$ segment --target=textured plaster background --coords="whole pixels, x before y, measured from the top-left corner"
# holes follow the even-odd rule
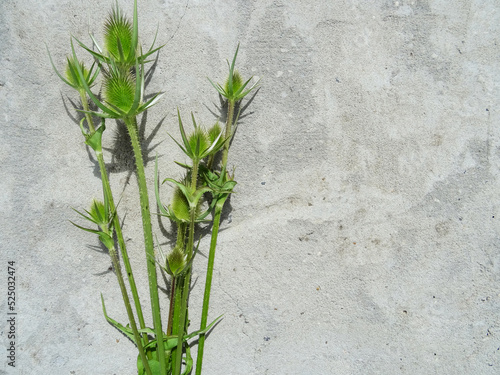
[[[159,152],[162,177],[180,177],[181,171],[171,160],[186,161],[166,133],[177,135],[176,106],[187,119],[191,110],[205,126],[214,123],[220,102],[205,76],[222,82],[226,74],[225,58],[231,58],[238,42],[242,42],[238,62],[242,74],[262,76],[262,86],[242,118],[229,160],[236,168],[237,190],[221,228],[210,317],[226,314],[207,341],[205,375],[358,374],[498,374],[500,370],[500,260],[499,163],[500,3],[494,0],[414,1],[148,0],[139,2],[139,21],[143,45],[149,46],[159,24],[159,43],[168,42],[160,54],[147,92],[166,91],[163,100],[145,114],[144,145],[150,158]],[[5,350],[0,358],[2,374],[135,374],[136,348],[102,316],[99,293],[103,292],[110,315],[125,323],[126,317],[108,256],[100,251],[96,238],[75,228],[67,221],[77,219],[71,208],[83,209],[101,192],[97,164],[84,145],[73,108],[77,97],[51,70],[44,43],[48,44],[57,67],[63,69],[70,33],[89,43],[88,29],[101,40],[103,19],[112,1],[5,0],[0,3],[0,109],[1,211],[0,342],[6,346],[6,262],[13,259],[17,265],[17,368],[6,367]],[[125,218],[124,229],[143,301],[148,301],[136,181],[131,150],[123,133],[111,120],[105,138],[111,182]],[[200,256],[196,259],[191,311],[193,326],[197,326],[206,259]],[[154,217],[154,231],[160,235],[171,230],[167,221],[162,227]],[[152,187],[154,163],[147,163],[147,175]],[[119,2],[130,16],[132,1]],[[200,248],[206,253],[208,241],[205,237]],[[169,189],[161,193],[168,202]]]

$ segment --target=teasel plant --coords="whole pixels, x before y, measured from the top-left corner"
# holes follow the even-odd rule
[[[150,205],[143,157],[137,123],[138,116],[158,103],[164,93],[156,93],[145,101],[145,65],[149,62],[148,58],[164,46],[154,48],[156,37],[148,51],[144,54],[139,43],[137,0],[134,0],[133,19],[127,18],[116,5],[109,14],[104,24],[104,42],[101,47],[91,34],[92,45],[88,46],[76,38],[71,36],[71,49],[64,74],[58,71],[49,52],[50,63],[60,79],[78,92],[83,116],[79,124],[85,143],[94,152],[101,174],[103,200],[93,200],[89,210],[76,211],[80,217],[90,222],[93,227],[87,227],[71,222],[78,228],[96,235],[109,253],[118,282],[129,321],[125,326],[109,316],[101,293],[103,313],[107,321],[129,338],[138,347],[137,369],[139,375],[178,375],[191,373],[194,366],[189,340],[199,336],[196,374],[201,374],[205,335],[220,320],[220,316],[207,325],[209,301],[220,218],[224,204],[236,185],[233,175],[227,172],[227,163],[230,144],[239,115],[234,115],[235,109],[243,98],[258,86],[258,82],[248,88],[251,78],[245,82],[234,68],[239,46],[229,67],[229,75],[225,85],[211,83],[228,103],[225,129],[218,122],[209,129],[199,126],[192,114],[193,131],[187,134],[179,110],[177,111],[180,140],[172,138],[190,160],[190,164],[176,163],[185,169],[185,177],[179,180],[168,178],[164,180],[174,187],[171,205],[164,205],[160,199],[158,175],[158,159],[155,164],[155,195],[160,215],[169,218],[177,228],[176,245],[168,252],[163,251],[158,240],[156,247],[153,237]],[[108,120],[116,120],[119,126],[126,126],[134,154],[141,212],[153,328],[147,327],[129,258],[116,204],[110,184],[103,153],[102,141]],[[211,239],[200,329],[189,334],[188,303],[193,262],[198,251],[201,235],[195,247],[197,229],[201,223],[211,223]],[[165,331],[162,324],[157,275],[157,264],[171,279],[168,320]],[[90,55],[93,62],[89,69],[79,58],[75,45]],[[118,248],[125,270],[123,274],[118,253]],[[221,153],[222,164],[215,162]],[[133,303],[129,298],[129,288]],[[94,93],[97,86],[99,94]]]
[[[92,37],[99,54],[87,47],[75,38],[71,39],[71,54],[67,59],[66,75],[59,73],[49,55],[51,63],[58,76],[67,84],[78,91],[82,105],[84,117],[79,124],[85,139],[85,143],[93,149],[100,168],[104,199],[105,216],[111,212],[110,223],[107,227],[100,225],[99,237],[109,251],[127,312],[129,323],[126,327],[119,324],[107,316],[103,299],[103,310],[108,321],[124,332],[137,346],[139,352],[138,367],[142,367],[144,374],[152,375],[160,362],[165,363],[162,350],[157,350],[153,343],[163,342],[156,277],[156,268],[154,262],[148,262],[148,271],[155,337],[152,345],[150,341],[137,289],[108,177],[103,155],[102,140],[106,119],[117,119],[124,122],[130,136],[136,158],[137,173],[140,193],[146,251],[150,256],[154,256],[154,251],[144,169],[138,136],[136,116],[155,104],[161,94],[154,95],[149,101],[143,103],[144,83],[144,66],[147,57],[159,49],[151,47],[147,54],[141,54],[138,42],[138,28],[137,1],[134,1],[134,13],[132,22],[123,15],[117,4],[107,19],[104,32],[106,50],[101,49]],[[138,327],[129,299],[117,254],[114,248],[113,236],[115,232],[125,268],[139,323]],[[74,46],[73,39],[87,51],[91,52],[94,62],[88,71],[85,66],[78,58]],[[90,89],[95,85],[98,75],[102,80],[104,96],[103,101]],[[99,225],[91,213],[96,212],[95,207],[102,207],[94,203],[86,218]],[[95,117],[101,117],[101,124],[97,130],[94,122]],[[90,111],[91,103],[101,111]],[[158,373],[166,374],[166,369]],[[78,226],[88,231],[93,230]]]
[[[228,158],[230,145],[235,133],[240,112],[235,117],[235,110],[237,106],[241,109],[241,102],[248,94],[258,88],[260,79],[249,86],[254,76],[244,81],[240,73],[235,68],[239,47],[238,43],[232,62],[227,61],[229,69],[228,76],[224,85],[213,83],[209,78],[209,81],[226,103],[227,110],[226,117],[226,122],[224,132],[224,145],[222,151],[222,161],[220,166],[214,164],[214,158],[208,158],[207,167],[203,174],[205,183],[212,188],[215,193],[212,200],[213,214],[211,237],[206,276],[205,287],[200,326],[200,330],[203,331],[207,328],[207,322],[217,242],[222,211],[231,191],[237,183],[234,179],[234,174],[228,173]],[[198,346],[196,370],[196,375],[200,375],[202,371],[204,348],[206,334],[202,333],[199,338]]]
[[[248,85],[252,78],[244,82],[235,68],[235,64],[239,46],[229,67],[229,74],[225,85],[211,83],[227,103],[226,125],[223,129],[218,122],[206,131],[199,126],[192,114],[194,131],[187,136],[179,111],[178,118],[181,141],[173,140],[191,161],[189,165],[176,162],[187,170],[185,176],[180,182],[167,177],[162,183],[169,182],[174,185],[175,191],[170,205],[166,206],[160,199],[157,160],[155,170],[155,193],[161,216],[170,218],[177,227],[177,238],[176,245],[169,254],[161,256],[164,268],[172,277],[171,301],[173,305],[170,312],[168,332],[181,336],[187,333],[188,320],[187,303],[190,283],[192,260],[198,249],[194,249],[194,235],[197,224],[209,221],[211,225],[211,236],[204,295],[199,333],[196,374],[201,374],[202,370],[205,336],[208,329],[220,319],[220,316],[207,326],[210,297],[218,234],[222,211],[225,203],[237,184],[233,175],[227,171],[229,147],[235,131],[239,113],[235,117],[235,109],[244,97],[258,87],[259,80],[249,88]],[[177,347],[172,351],[175,374],[180,374],[181,358],[183,350],[190,351],[189,346],[181,347],[186,343],[179,340]],[[205,210],[201,209],[202,199],[207,193],[210,198]],[[211,220],[206,219],[209,214],[213,215]],[[215,161],[219,159],[223,160],[220,164]],[[186,366],[186,370],[191,371],[191,367]]]

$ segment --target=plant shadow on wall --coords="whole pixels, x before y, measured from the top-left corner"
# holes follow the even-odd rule
[[[249,105],[241,106],[243,99],[258,86],[258,81],[252,84],[253,77],[245,81],[235,67],[239,45],[231,62],[228,61],[229,74],[224,85],[208,80],[221,97],[221,121],[206,129],[200,126],[192,113],[190,121],[177,109],[178,127],[177,136],[169,135],[187,157],[188,163],[175,162],[185,172],[180,179],[166,178],[160,182],[157,157],[153,158],[152,153],[160,144],[153,141],[162,126],[163,120],[158,123],[148,137],[144,139],[148,110],[158,103],[164,93],[146,94],[146,88],[158,61],[158,52],[163,46],[155,47],[156,35],[152,44],[145,53],[140,45],[137,8],[135,0],[133,18],[127,18],[116,4],[104,23],[104,42],[100,45],[92,34],[90,47],[75,37],[71,37],[71,50],[64,73],[60,73],[49,54],[51,64],[60,79],[79,93],[80,106],[69,100],[77,114],[73,115],[65,104],[66,111],[79,126],[91,160],[96,161],[102,184],[102,200],[93,199],[89,209],[74,209],[79,220],[71,221],[75,227],[98,236],[101,245],[109,254],[122,296],[128,319],[128,324],[121,324],[108,315],[102,293],[101,297],[103,313],[107,321],[131,340],[138,348],[137,369],[139,375],[190,374],[196,367],[196,374],[201,374],[206,334],[221,320],[220,316],[208,324],[208,313],[216,248],[222,214],[229,208],[228,201],[235,188],[234,170],[228,164],[229,150],[241,112]],[[152,313],[151,324],[147,324],[138,295],[146,291],[136,284],[123,234],[120,213],[126,210],[114,197],[108,177],[109,172],[124,171],[129,171],[127,181],[135,173],[138,186],[148,281],[149,300]],[[210,234],[204,296],[201,306],[201,321],[198,330],[189,332],[188,298],[193,285],[191,278],[194,257],[200,250],[201,236]],[[169,220],[174,230],[168,231],[159,217],[159,225],[164,238],[162,242],[153,232],[145,165],[154,160],[154,189],[159,215]],[[117,130],[112,150],[101,147],[108,121],[117,121]],[[162,321],[159,288],[168,295],[168,320]],[[166,182],[173,188],[172,198],[169,204],[162,203],[160,190]],[[161,269],[167,289],[161,289],[158,284],[157,267]],[[77,55],[83,51],[91,58],[92,64],[83,63]],[[197,339],[197,361],[195,365],[190,351]],[[105,164],[104,153],[112,155],[112,164]],[[157,57],[152,67],[147,72],[145,66],[150,63],[153,55]],[[124,154],[133,158],[133,162],[118,157]]]

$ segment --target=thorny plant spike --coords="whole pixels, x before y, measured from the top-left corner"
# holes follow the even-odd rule
[[[258,82],[248,88],[251,78],[244,82],[235,67],[239,44],[229,68],[229,75],[224,85],[211,83],[228,103],[227,121],[223,130],[218,122],[208,129],[199,126],[192,114],[193,130],[189,135],[184,128],[179,109],[177,111],[180,142],[171,137],[192,162],[188,164],[175,162],[186,170],[185,177],[179,180],[168,178],[163,180],[174,187],[171,205],[164,205],[160,198],[158,174],[158,159],[155,163],[155,195],[160,215],[168,218],[177,229],[177,240],[172,249],[164,253],[157,238],[158,260],[155,253],[146,175],[137,125],[137,116],[157,103],[163,93],[154,94],[149,100],[144,101],[145,80],[144,65],[149,62],[148,58],[164,46],[154,48],[156,37],[148,51],[143,54],[139,41],[137,0],[135,0],[132,21],[124,15],[116,3],[104,24],[104,42],[101,47],[91,34],[92,45],[89,47],[73,36],[70,41],[71,51],[64,74],[57,70],[49,52],[50,63],[59,78],[78,92],[83,108],[77,110],[84,115],[79,124],[85,143],[94,151],[101,173],[103,201],[93,200],[90,210],[76,211],[80,217],[90,222],[93,227],[89,228],[72,222],[76,227],[96,235],[109,253],[122,295],[129,322],[125,326],[108,316],[102,294],[101,299],[105,319],[130,339],[138,347],[137,370],[139,375],[172,375],[190,374],[194,366],[189,340],[199,336],[196,374],[201,374],[205,336],[221,318],[220,316],[207,326],[207,321],[216,246],[221,214],[224,204],[236,185],[235,177],[227,172],[228,151],[238,117],[234,118],[235,107],[244,97],[258,86]],[[105,165],[102,145],[106,119],[117,119],[119,126],[126,126],[134,152],[141,211],[153,328],[148,328],[145,321],[118,214]],[[193,263],[200,244],[201,235],[195,247],[195,238],[199,226],[207,222],[212,224],[212,230],[200,329],[189,334],[188,301]],[[156,268],[156,264],[172,278],[167,327],[165,332],[162,325]],[[91,56],[93,62],[89,70],[78,57],[73,41]],[[122,274],[116,241],[125,267],[126,276]],[[214,165],[217,153],[222,153],[222,165]],[[135,313],[132,308],[125,278],[134,301]],[[96,128],[94,117],[101,118],[100,126]],[[91,91],[97,87],[103,97]],[[91,102],[98,110],[91,110]]]
[[[204,179],[207,185],[211,187],[215,193],[212,198],[215,203],[209,255],[207,269],[205,288],[200,327],[202,330],[206,327],[207,321],[215,255],[221,215],[225,203],[230,193],[236,184],[234,180],[234,173],[232,176],[227,173],[227,165],[230,142],[234,134],[235,126],[239,116],[234,119],[234,113],[235,107],[245,96],[258,87],[259,80],[247,90],[245,89],[253,77],[249,78],[244,84],[242,77],[235,68],[235,64],[239,48],[239,43],[231,64],[228,61],[229,72],[224,88],[221,84],[215,84],[209,79],[210,82],[222,97],[226,98],[228,110],[227,115],[225,131],[225,139],[222,160],[222,165],[219,171],[213,167],[211,161],[208,168],[204,171]],[[205,338],[205,334],[201,334],[199,339],[196,369],[196,375],[200,375],[202,370]]]

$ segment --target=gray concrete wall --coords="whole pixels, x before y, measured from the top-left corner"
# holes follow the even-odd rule
[[[181,171],[171,160],[186,161],[166,133],[177,135],[176,106],[187,117],[192,110],[202,124],[211,125],[220,102],[205,76],[221,81],[226,73],[225,61],[242,42],[238,63],[242,74],[262,76],[262,85],[241,121],[229,162],[236,165],[237,195],[232,196],[230,216],[223,223],[216,263],[211,317],[226,314],[207,341],[205,375],[410,374],[496,374],[500,372],[499,180],[500,142],[499,113],[500,3],[496,1],[375,1],[335,0],[329,1],[265,0],[243,1],[147,0],[139,2],[139,19],[143,45],[149,46],[159,24],[159,42],[168,42],[160,54],[147,92],[166,91],[164,99],[148,112],[144,136],[150,158],[159,151],[162,176],[180,177]],[[0,372],[7,374],[135,374],[135,346],[104,320],[98,295],[103,292],[110,315],[125,323],[126,317],[108,256],[100,251],[96,238],[75,228],[68,222],[77,218],[71,208],[83,209],[101,192],[97,166],[87,150],[73,115],[74,92],[63,85],[51,70],[44,43],[48,44],[57,65],[62,68],[72,34],[88,42],[88,27],[101,40],[103,13],[109,11],[112,1],[5,0],[0,3],[0,146],[1,320],[0,343],[8,345],[6,261],[15,261],[17,286],[16,369],[9,368],[4,350],[0,360]],[[110,121],[104,142],[115,154],[106,153],[114,193],[120,197],[124,228],[143,301],[147,303],[147,287],[136,182],[131,151],[116,125]],[[200,255],[195,263],[195,283],[191,299],[191,319],[196,327],[203,286],[205,259]],[[154,163],[147,163],[147,175],[152,187]],[[170,228],[153,220],[156,234]],[[131,16],[132,0],[121,5]],[[205,237],[200,247],[205,253],[209,239]]]

